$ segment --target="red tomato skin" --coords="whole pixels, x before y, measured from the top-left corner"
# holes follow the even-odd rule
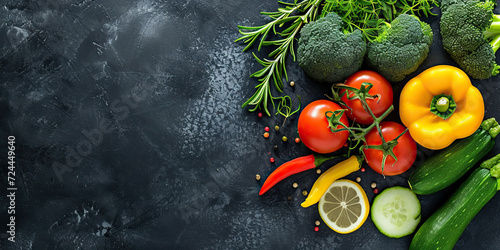
[[[300,114],[298,122],[298,131],[300,139],[305,146],[316,152],[325,154],[334,152],[343,147],[349,135],[349,131],[342,131],[334,133],[331,132],[328,121],[324,113],[328,111],[333,111],[341,109],[340,105],[328,100],[316,100],[307,105]],[[349,125],[347,117],[344,112],[340,120],[343,124],[347,126]],[[336,128],[343,128],[339,124]]]
[[[407,171],[413,164],[417,155],[417,148],[416,143],[408,131],[403,136],[398,139],[398,144],[394,147],[393,151],[398,159],[394,165],[395,159],[391,156],[387,156],[383,174],[381,169],[383,154],[382,150],[370,149],[365,149],[363,150],[366,157],[367,164],[376,172],[387,176],[392,176],[401,174]],[[384,121],[380,123],[383,136],[386,141],[387,142],[394,139],[406,129],[404,126],[398,123],[390,121]],[[381,138],[376,128],[373,128],[366,136],[366,145],[381,145],[382,143]]]
[[[361,70],[348,77],[345,82],[346,85],[357,88],[359,89],[364,82],[368,82],[373,84],[373,87],[370,89],[369,94],[374,95],[379,94],[381,97],[373,99],[368,99],[367,102],[374,115],[378,117],[384,113],[393,103],[393,90],[390,82],[377,72],[368,70]],[[373,119],[369,113],[364,110],[360,101],[361,100],[349,100],[345,94],[341,99],[350,109],[344,106],[343,107],[349,110],[346,112],[348,117],[359,124],[368,125],[373,123]],[[340,92],[341,96],[346,90],[341,90]],[[348,92],[352,95],[354,93]]]

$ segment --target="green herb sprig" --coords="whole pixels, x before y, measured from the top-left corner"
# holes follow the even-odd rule
[[[276,115],[281,114],[284,118],[284,120],[282,126],[283,127],[287,119],[287,118],[296,113],[300,110],[301,106],[300,96],[297,96],[299,104],[298,105],[297,109],[296,109],[292,111],[292,101],[290,96],[286,95],[287,96],[279,97],[273,97],[273,99],[280,100],[277,106],[276,111]]]
[[[405,13],[417,16],[423,16],[436,15],[430,11],[433,5],[439,4],[434,0],[325,0],[321,14],[321,18],[329,13],[334,12],[338,14],[346,24],[346,30],[352,32],[357,29],[361,30],[365,38],[369,41],[373,41],[377,36],[380,29],[385,22],[390,22],[400,14]]]

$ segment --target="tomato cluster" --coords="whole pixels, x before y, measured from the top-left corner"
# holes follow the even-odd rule
[[[373,117],[363,106],[362,101],[358,98],[354,98],[354,93],[347,89],[341,89],[339,93],[340,105],[333,101],[327,100],[317,100],[307,105],[300,114],[298,122],[298,130],[299,136],[304,145],[315,152],[325,154],[334,152],[342,148],[346,143],[350,134],[347,130],[333,132],[333,130],[344,128],[340,125],[332,129],[327,117],[327,112],[344,110],[339,120],[345,127],[349,126],[349,119],[361,125],[369,125],[374,123]],[[388,155],[383,166],[383,158],[384,154],[382,150],[370,148],[370,146],[379,146],[384,143],[381,137],[377,126],[373,126],[364,136],[364,143],[363,154],[368,165],[377,172],[388,176],[401,174],[410,168],[416,159],[416,144],[409,133],[404,133],[406,128],[397,122],[384,121],[378,124],[385,142],[391,141],[397,138],[397,144],[391,149],[398,160]],[[360,89],[363,83],[368,83],[372,85],[368,92],[371,98],[366,99],[367,105],[375,117],[379,117],[393,106],[393,92],[391,84],[382,76],[374,71],[362,70],[352,75],[345,81],[344,86]]]

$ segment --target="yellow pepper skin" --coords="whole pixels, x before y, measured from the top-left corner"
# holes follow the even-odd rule
[[[330,168],[318,177],[310,191],[305,201],[300,205],[303,207],[308,207],[317,203],[328,189],[333,182],[354,172],[360,169],[362,163],[364,158],[362,157],[353,155],[349,158],[337,164]]]
[[[452,66],[444,65],[437,65],[426,70],[409,81],[402,90],[400,97],[400,117],[403,124],[408,128],[411,135],[417,143],[426,148],[436,150],[442,149],[450,145],[454,140],[467,137],[476,131],[479,127],[484,117],[484,103],[483,98],[479,90],[471,84],[469,77],[460,69]],[[456,103],[456,109],[449,118],[444,119],[431,112],[431,102],[434,96],[439,96],[440,94],[451,95]]]

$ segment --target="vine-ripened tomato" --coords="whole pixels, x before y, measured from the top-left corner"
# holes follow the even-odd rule
[[[349,76],[345,82],[345,85],[359,89],[364,81],[373,84],[373,87],[367,92],[371,95],[379,95],[379,97],[372,99],[366,99],[368,105],[376,117],[378,117],[384,113],[393,103],[393,92],[391,84],[381,75],[376,72],[368,70],[361,70]],[[373,123],[373,119],[369,113],[364,110],[360,100],[356,99],[350,100],[344,94],[341,99],[349,108],[343,107],[349,109],[346,112],[349,118],[360,124],[367,125]],[[346,90],[342,89],[340,93],[342,95]],[[350,91],[348,91],[351,97],[354,94]]]
[[[298,122],[298,131],[300,139],[306,147],[318,153],[330,153],[338,150],[343,147],[346,142],[349,135],[348,131],[341,131],[333,133],[329,127],[329,123],[325,115],[326,111],[334,111],[342,109],[339,105],[334,102],[327,100],[316,100],[307,105],[300,114]],[[347,126],[349,125],[347,117],[343,112],[340,122]],[[343,127],[338,125],[337,130]]]
[[[416,158],[417,152],[417,148],[416,143],[408,131],[404,135],[397,139],[398,143],[392,150],[397,158],[396,164],[394,158],[391,156],[387,156],[383,172],[382,171],[382,165],[383,153],[381,150],[373,149],[365,149],[363,150],[366,157],[367,164],[376,172],[389,176],[398,175],[408,170],[413,164]],[[380,123],[382,134],[386,142],[388,142],[394,139],[407,129],[402,125],[398,123],[390,121],[384,121]],[[382,141],[380,136],[376,127],[370,130],[365,137],[366,141],[365,145],[381,145]]]

